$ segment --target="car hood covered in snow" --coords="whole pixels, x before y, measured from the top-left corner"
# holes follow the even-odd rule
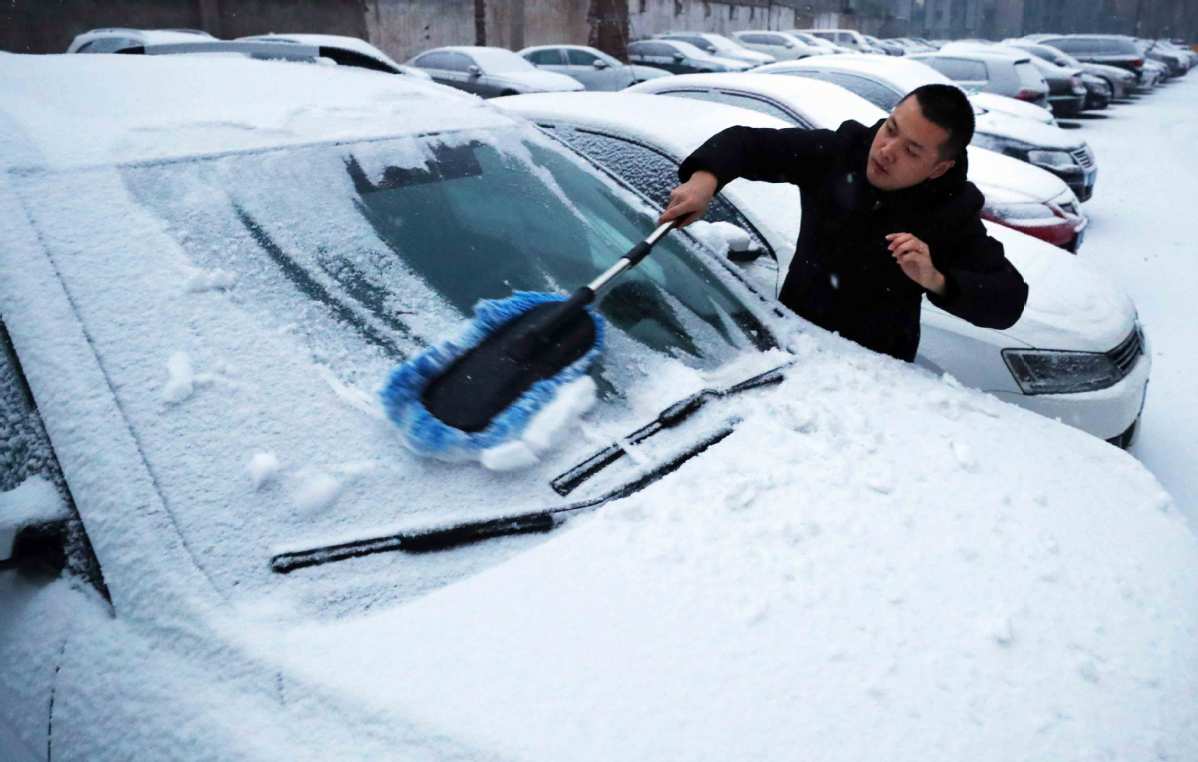
[[[1169,500],[1133,458],[1092,437],[860,351],[845,360],[808,343],[786,383],[737,411],[745,419],[734,434],[674,477],[605,510],[523,556],[401,608],[247,637],[268,659],[371,709],[460,738],[501,757],[528,759],[767,759],[811,748],[828,761],[1051,758],[1055,760],[1132,759],[1155,754],[1181,759],[1198,752],[1193,692],[1198,676],[1197,542]]]

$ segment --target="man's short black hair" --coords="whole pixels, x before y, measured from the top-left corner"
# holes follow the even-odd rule
[[[973,138],[975,123],[972,105],[963,91],[956,86],[944,84],[929,84],[917,88],[904,97],[903,101],[914,96],[919,104],[924,117],[948,132],[949,136],[940,147],[940,159],[945,160],[958,158]]]

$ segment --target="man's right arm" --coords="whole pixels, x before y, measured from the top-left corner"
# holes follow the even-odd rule
[[[788,182],[801,186],[824,173],[838,154],[838,134],[829,130],[752,128],[739,126],[726,129],[713,136],[683,161],[679,168],[679,177],[682,182],[672,193],[667,208],[660,218],[660,223],[677,219],[680,228],[702,217],[711,199],[724,185],[738,178],[771,182]]]

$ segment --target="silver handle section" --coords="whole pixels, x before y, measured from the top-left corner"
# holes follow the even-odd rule
[[[634,262],[626,256],[620,259],[607,270],[588,284],[588,288],[597,295],[603,287],[626,270],[633,266]],[[659,240],[674,226],[674,222],[668,222],[661,225],[650,234],[643,242],[633,249],[634,253],[643,246],[642,252],[647,253],[647,249],[651,248]]]

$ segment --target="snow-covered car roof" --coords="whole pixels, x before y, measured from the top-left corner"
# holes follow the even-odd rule
[[[377,47],[359,38],[346,35],[311,34],[303,33],[295,34],[271,33],[244,37],[237,39],[288,42],[349,50],[382,62],[396,71],[424,78],[430,78],[428,74],[417,68],[400,64]]]
[[[794,61],[786,61],[761,67],[760,72],[782,71],[795,68],[830,69],[849,71],[868,72],[886,80],[904,92],[909,92],[922,85],[931,83],[954,84],[951,80],[931,67],[914,60],[901,57],[884,57],[855,54],[814,56]]]
[[[475,98],[433,83],[399,77],[366,76],[350,68],[226,58],[49,55],[36,57],[0,54],[0,75],[9,83],[0,110],[24,138],[19,144],[10,129],[0,139],[8,143],[3,159],[9,164],[62,166],[156,160],[206,153],[228,153],[272,146],[383,135],[418,134],[449,128],[489,127],[510,123],[510,119]],[[87,124],[88,140],[79,140],[79,124]],[[237,89],[227,86],[232,80],[242,84]]]

